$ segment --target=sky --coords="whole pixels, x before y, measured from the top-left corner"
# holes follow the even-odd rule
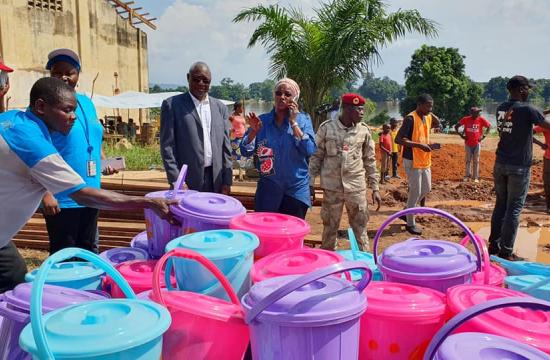
[[[534,78],[550,78],[550,0],[386,0],[389,12],[405,9],[417,9],[423,16],[436,21],[439,25],[439,35],[432,39],[412,33],[390,44],[381,51],[382,63],[374,66],[372,70],[377,77],[387,76],[399,82],[404,83],[404,72],[415,50],[423,44],[458,48],[461,54],[465,56],[466,74],[476,81],[487,81],[494,76],[511,76],[519,74]],[[232,23],[232,18],[243,9],[260,4],[264,5],[278,3],[282,6],[300,7],[304,13],[313,16],[313,11],[323,0],[274,1],[268,0],[135,0],[134,6],[141,6],[153,16],[159,18],[155,22],[158,28],[154,31],[143,28],[148,34],[150,84],[162,83],[186,85],[186,74],[191,64],[196,61],[205,61],[211,68],[214,85],[226,76],[246,85],[268,78],[269,58],[261,44],[249,49],[247,45],[251,34],[259,23]]]

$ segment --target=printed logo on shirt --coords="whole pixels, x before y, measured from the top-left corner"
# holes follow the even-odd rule
[[[273,149],[265,146],[266,142],[265,141],[259,144],[256,154],[258,158],[260,171],[261,175],[265,176],[269,176],[274,174],[274,156]]]
[[[13,126],[14,126],[12,121],[6,120],[8,121],[0,122],[0,125],[3,130],[7,130],[13,128]]]
[[[465,130],[468,132],[476,133],[479,132],[479,125],[477,124],[473,124]]]
[[[513,121],[512,122],[513,109],[509,109],[508,111],[498,111],[497,121],[498,125],[497,126],[499,133],[505,133],[510,134],[512,133]]]

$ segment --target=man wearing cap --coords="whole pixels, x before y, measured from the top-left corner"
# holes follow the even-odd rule
[[[13,72],[13,69],[4,64],[2,59],[0,56],[0,113],[5,112],[7,107],[5,97],[7,93],[10,88],[8,73]]]
[[[489,253],[505,259],[514,261],[523,259],[512,252],[519,224],[519,218],[529,189],[532,159],[533,135],[534,124],[550,130],[550,122],[546,119],[541,111],[527,103],[530,89],[534,86],[526,77],[517,75],[507,81],[507,89],[510,95],[509,100],[499,105],[496,112],[497,126],[500,138],[496,152],[496,159],[493,171],[496,201],[491,220],[491,231],[489,239]]]
[[[57,132],[51,134],[52,143],[66,162],[78,173],[88,186],[95,188],[100,188],[101,174],[101,159],[104,158],[102,150],[103,128],[99,120],[94,106],[90,98],[83,94],[75,93],[77,102],[75,111],[76,119],[75,123],[68,135]],[[78,247],[98,253],[98,241],[97,224],[99,211],[95,208],[80,205],[66,194],[59,194],[55,196],[47,191],[43,198],[42,207],[50,241],[50,254],[67,247]],[[50,75],[63,81],[72,88],[76,88],[79,78],[81,67],[79,56],[73,51],[62,47],[49,53],[46,69],[50,71]],[[103,169],[105,176],[114,172],[111,168]]]
[[[67,135],[75,123],[76,98],[72,88],[59,79],[48,77],[37,80],[31,89],[29,108],[25,111],[14,110],[0,114],[0,208],[0,293],[6,292],[25,280],[26,266],[12,239],[32,216],[36,210],[46,190],[57,195],[67,195],[80,204],[91,207],[112,210],[140,210],[148,208],[169,221],[173,222],[168,206],[174,201],[141,197],[129,196],[91,187],[64,161],[52,144],[51,134],[55,132]]]
[[[376,212],[380,209],[381,201],[378,184],[379,180],[376,168],[375,145],[369,127],[362,122],[365,99],[357,94],[350,93],[342,95],[342,108],[340,117],[336,121],[328,120],[321,124],[316,135],[317,150],[310,159],[309,169],[310,175],[310,186],[314,184],[315,177],[320,175],[323,192],[323,200],[321,212],[323,222],[322,249],[335,250],[337,231],[339,227],[344,204],[348,215],[349,223],[359,244],[360,250],[368,250],[368,240],[366,232],[366,227],[368,220],[368,209],[365,178],[373,191],[372,198],[377,205]]]
[[[161,108],[160,141],[161,153],[169,184],[173,186],[177,179],[180,169],[184,163],[188,166],[186,181],[187,186],[193,190],[229,194],[233,176],[232,171],[231,149],[229,135],[230,124],[228,120],[229,114],[227,107],[219,100],[212,97],[208,94],[212,77],[208,65],[202,61],[192,64],[187,75],[189,86],[189,92],[169,98],[163,101]]]
[[[422,94],[417,99],[417,103],[416,110],[410,113],[405,117],[402,125],[398,132],[396,139],[397,143],[403,146],[403,151],[402,155],[404,168],[407,176],[408,184],[408,196],[406,208],[411,208],[421,204],[431,190],[431,151],[439,148],[439,144],[432,144],[430,141],[430,132],[432,128],[439,128],[440,120],[432,113],[433,105],[433,98],[427,94]],[[422,231],[416,227],[414,215],[406,215],[406,230],[413,235],[421,235]]]
[[[470,110],[470,115],[464,117],[454,126],[455,130],[465,141],[465,152],[466,156],[465,167],[465,174],[464,181],[471,179],[477,184],[479,181],[479,164],[481,141],[486,137],[490,130],[490,124],[484,117],[480,116],[481,109],[477,107],[472,107]],[[462,132],[460,131],[460,127],[464,128]],[[485,133],[482,132],[485,127]]]

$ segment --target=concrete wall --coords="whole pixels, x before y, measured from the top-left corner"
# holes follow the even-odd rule
[[[28,0],[0,0],[0,54],[4,57],[4,62],[15,70],[10,76],[9,108],[23,108],[27,106],[29,90],[36,80],[49,74],[44,68],[47,61],[47,55],[52,49],[64,47],[73,49],[81,56],[82,71],[77,92],[91,92],[93,80],[97,76],[93,93],[104,95],[113,95],[115,84],[114,72],[118,72],[118,88],[122,91],[148,91],[147,37],[144,32],[131,26],[128,21],[121,18],[106,0],[62,0],[63,12],[28,7]],[[125,120],[129,116],[134,118],[137,123],[141,112],[137,110],[121,110],[120,114]],[[116,115],[112,109],[98,109],[98,115]]]

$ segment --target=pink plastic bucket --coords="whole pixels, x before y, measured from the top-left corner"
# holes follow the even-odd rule
[[[167,308],[172,316],[172,323],[168,331],[164,334],[162,355],[164,359],[201,359],[206,360],[229,359],[242,359],[249,341],[249,330],[244,320],[244,314],[238,299],[229,282],[213,263],[203,256],[195,252],[177,248],[166,253],[159,261],[154,271],[153,290],[149,295],[151,299]],[[161,280],[164,276],[164,268],[167,262],[172,256],[196,261],[206,268],[218,279],[230,298],[231,302],[193,292],[161,290]]]
[[[271,254],[257,261],[253,266],[251,272],[252,283],[256,283],[269,278],[288,275],[294,275],[305,274],[318,269],[337,263],[344,261],[343,256],[332,251],[318,249],[302,248],[304,249],[288,250]]]
[[[231,229],[245,230],[253,233],[259,237],[260,243],[254,254],[255,259],[259,259],[273,253],[288,250],[303,248],[304,237],[310,232],[310,227],[307,222],[299,218],[292,216],[283,214],[263,212],[258,212],[254,213],[250,213],[235,217],[231,221],[229,225]]]
[[[363,292],[367,296],[368,304],[366,312],[362,315],[360,325],[360,343],[359,360],[398,359],[421,359],[431,339],[444,324],[446,311],[445,294],[432,289],[405,284],[381,281],[379,282],[371,282]]]
[[[125,279],[136,294],[152,289],[153,279],[153,273],[157,260],[135,260],[118,264],[115,268]],[[110,276],[106,276],[103,281],[103,289],[109,292],[113,298],[124,298],[125,296],[119,286],[114,282]],[[175,286],[176,282],[175,278],[171,275],[172,285]],[[162,283],[164,287],[164,276]]]
[[[479,332],[503,336],[535,347],[550,354],[550,312],[537,311],[516,307],[513,307],[492,311],[469,320],[459,327],[456,332]],[[495,299],[513,297],[531,298],[527,295],[518,291],[492,286],[462,285],[451,288],[447,291],[448,316],[452,317],[469,308]]]
[[[171,206],[171,211],[181,223],[180,232],[181,235],[210,230],[227,229],[232,218],[240,215],[246,213],[244,206],[235,198],[222,194],[203,192],[193,192],[185,195],[179,204]]]
[[[493,263],[490,263],[488,251],[485,239],[475,233],[475,238],[479,246],[481,247],[483,256],[482,271],[475,272],[472,276],[472,284],[482,285],[485,284],[496,286],[503,286],[507,273],[505,269],[498,265]],[[470,242],[470,238],[467,236],[461,240],[460,245],[466,246]],[[489,264],[489,270],[487,273],[486,268],[487,264]]]

